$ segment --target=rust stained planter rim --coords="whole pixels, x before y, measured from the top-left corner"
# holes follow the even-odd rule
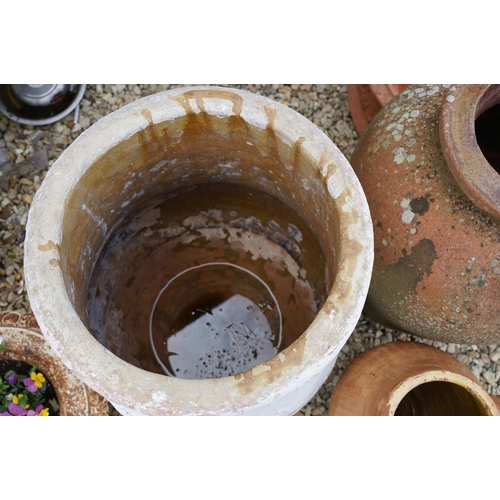
[[[457,89],[454,96],[450,94],[447,101],[442,110],[440,120],[440,137],[446,162],[455,179],[464,193],[478,208],[496,217],[500,217],[500,176],[485,158],[477,142],[475,131],[475,120],[483,112],[500,102],[500,85],[454,85]]]
[[[7,345],[7,349],[0,353],[0,360],[4,359],[16,361],[22,361],[38,368],[53,385],[58,400],[60,416],[108,416],[108,402],[100,395],[96,393],[69,371],[55,354],[46,341],[33,315],[13,312],[0,313],[0,335],[3,339],[3,343]]]
[[[30,302],[44,335],[65,364],[92,388],[104,395],[115,405],[136,409],[138,414],[195,415],[252,413],[282,397],[294,398],[293,391],[302,384],[315,379],[328,368],[332,368],[338,353],[352,332],[360,315],[368,289],[373,262],[373,230],[367,202],[360,184],[349,163],[328,137],[308,120],[285,106],[251,93],[234,89],[202,86],[183,88],[157,94],[136,101],[105,117],[83,133],[60,157],[49,171],[32,204],[27,225],[25,247],[25,274]],[[325,304],[309,327],[296,342],[270,360],[242,374],[211,380],[184,380],[148,372],[125,362],[102,346],[90,333],[76,312],[66,290],[61,270],[58,264],[65,202],[78,181],[97,159],[112,147],[130,137],[150,124],[185,116],[187,112],[173,97],[186,94],[193,109],[221,117],[237,114],[253,125],[263,129],[269,125],[269,115],[264,112],[264,106],[274,108],[273,125],[283,141],[292,145],[298,143],[315,160],[325,188],[339,205],[340,231],[338,260],[337,277]],[[298,365],[289,361],[298,347],[303,350],[302,362]]]

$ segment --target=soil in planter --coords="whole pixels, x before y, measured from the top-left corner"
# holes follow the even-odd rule
[[[89,328],[100,342],[125,361],[150,371],[183,378],[216,378],[240,373],[271,358],[299,338],[313,320],[324,302],[330,286],[324,254],[315,233],[300,215],[278,199],[255,189],[227,183],[209,183],[180,189],[152,202],[126,217],[111,235],[100,254],[91,277],[87,308]]]
[[[5,374],[11,370],[17,373],[17,374],[21,379],[29,377],[29,373],[32,367],[30,364],[16,360],[0,360],[0,377],[3,381]],[[55,390],[52,384],[42,371],[37,370],[38,372],[43,374],[46,380],[47,387],[44,393],[45,404],[44,406],[49,408],[49,416],[59,416],[59,405]]]

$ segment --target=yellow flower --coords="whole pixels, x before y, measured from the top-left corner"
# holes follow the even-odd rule
[[[40,411],[39,416],[49,416],[49,408],[45,408]]]
[[[18,396],[13,396],[12,399],[13,403],[19,405],[19,400],[24,397],[23,394],[19,394]],[[26,409],[29,408],[29,404],[27,404],[23,407]]]
[[[34,382],[37,387],[40,389],[45,381],[43,374],[34,372],[32,373],[31,374],[31,378]]]

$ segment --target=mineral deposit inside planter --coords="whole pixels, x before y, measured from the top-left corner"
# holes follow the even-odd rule
[[[299,215],[277,199],[255,189],[229,183],[210,183],[182,188],[152,201],[125,217],[115,228],[98,257],[91,279],[87,308],[89,327],[100,342],[127,362],[153,372],[184,378],[215,378],[239,373],[269,359],[295,341],[308,327],[324,302],[328,288],[325,258],[315,234]]]

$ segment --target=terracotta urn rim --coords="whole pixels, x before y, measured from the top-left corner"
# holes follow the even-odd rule
[[[363,352],[348,365],[333,391],[329,408],[329,415],[351,415],[394,416],[398,407],[402,401],[413,389],[424,384],[435,382],[447,382],[461,387],[467,391],[481,407],[486,414],[492,416],[500,415],[500,397],[490,395],[482,386],[471,370],[452,355],[437,348],[424,343],[409,341],[394,341],[376,346]]]
[[[404,84],[349,84],[347,94],[349,110],[357,132],[361,137],[378,111],[382,108],[399,93],[409,85]]]
[[[439,124],[440,130],[440,137],[446,162],[452,174],[462,190],[477,207],[495,217],[500,217],[500,176],[484,156],[478,144],[475,133],[475,121],[478,116],[491,107],[500,103],[500,85],[484,84],[456,85],[452,86],[442,110]]]
[[[481,406],[489,416],[496,416],[500,415],[497,405],[493,399],[493,397],[476,382],[465,376],[448,370],[432,370],[408,377],[404,380],[394,389],[389,398],[387,405],[388,415],[394,416],[399,405],[405,396],[414,389],[423,384],[434,382],[447,382],[464,388],[472,397],[478,401]]]
[[[307,119],[284,105],[246,91],[208,86],[180,88],[142,98],[104,117],[80,135],[52,166],[33,201],[27,225],[25,248],[25,270],[28,293],[33,311],[47,340],[66,365],[88,385],[107,397],[117,409],[135,406],[143,414],[238,414],[245,408],[269,403],[272,388],[280,395],[291,388],[280,388],[285,380],[301,381],[306,377],[315,377],[324,367],[319,360],[326,352],[333,360],[351,333],[360,315],[369,286],[373,261],[373,232],[368,205],[360,184],[349,163],[329,138]],[[125,362],[101,345],[88,330],[75,310],[66,288],[59,263],[65,202],[80,179],[99,157],[111,148],[148,126],[187,115],[186,106],[192,112],[227,117],[238,114],[250,124],[260,128],[273,127],[285,144],[298,145],[314,159],[318,173],[333,202],[338,204],[340,221],[339,242],[338,268],[337,276],[325,304],[309,327],[296,342],[267,362],[241,374],[217,379],[187,380],[149,372]],[[301,352],[301,363],[294,362],[297,352]]]

